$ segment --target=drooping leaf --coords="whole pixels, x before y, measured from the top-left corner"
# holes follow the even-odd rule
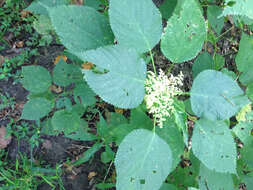
[[[218,35],[220,34],[222,29],[224,25],[224,17],[220,17],[220,16],[222,13],[222,8],[216,5],[211,5],[213,6],[208,6],[207,10],[207,14],[208,22],[209,22],[211,26]]]
[[[193,83],[191,94],[191,104],[193,112],[198,116],[206,118],[212,120],[224,120],[229,118],[234,115],[245,105],[249,104],[249,100],[244,96],[244,92],[240,88],[236,82],[226,75],[220,72],[211,70],[207,70],[200,73],[196,78]]]
[[[212,69],[213,67],[213,60],[211,56],[208,52],[203,52],[203,53],[199,55],[195,61],[194,61],[192,69],[193,73],[193,78],[196,78],[198,74],[205,70]]]
[[[171,172],[172,156],[171,151],[169,145],[163,140],[155,133],[144,129],[139,129],[134,131],[127,135],[120,145],[117,152],[115,160],[115,164],[117,176],[117,181],[116,186],[117,190],[123,190],[130,189],[139,190],[143,189],[148,190],[152,190],[159,189],[167,176]]]
[[[135,50],[123,48],[122,46],[106,46],[108,47],[100,48],[95,50],[91,50],[79,55],[81,58],[86,60],[108,71],[103,74],[97,74],[92,71],[88,70],[84,70],[85,76],[86,81],[93,91],[97,94],[105,101],[109,103],[114,105],[119,108],[133,108],[138,106],[142,102],[144,95],[144,86],[146,75],[146,65],[143,59],[139,57]]]
[[[24,66],[26,67],[22,67],[22,73],[24,77],[21,81],[24,87],[32,93],[36,93],[36,94],[45,92],[46,91],[47,91],[52,82],[51,77],[48,71],[48,70],[43,67],[39,66]]]
[[[168,20],[166,30],[165,28],[165,33],[162,37],[161,42],[161,49],[164,55],[170,60],[175,63],[180,63],[192,59],[197,56],[197,55],[201,50],[204,42],[206,38],[206,27],[204,19],[201,11],[198,4],[195,0],[184,1],[179,15],[175,14]]]
[[[247,85],[253,82],[253,74],[252,76],[253,70],[253,37],[243,33],[242,36],[239,47],[239,50],[235,60],[236,62],[237,67],[240,72],[242,72],[239,79],[243,84]]]
[[[162,33],[162,20],[161,15],[159,11],[153,3],[152,0],[120,0],[122,1],[115,0],[111,0],[110,3],[109,14],[111,27],[119,44],[125,46],[129,48],[135,48],[138,52],[143,53],[148,51],[152,49],[159,41],[161,37]]]
[[[83,76],[80,69],[76,66],[71,64],[68,64],[61,58],[57,64],[56,65],[53,71],[53,79],[54,83],[60,86],[67,86],[74,82],[74,81],[81,80],[82,80]]]
[[[211,170],[206,167],[202,164],[200,166],[200,172],[199,177],[200,175],[199,184],[199,188],[202,190],[212,190],[219,189],[226,190],[230,190],[234,189],[233,179],[232,178],[231,174],[227,173],[222,173],[216,172],[213,170]]]
[[[231,173],[236,173],[236,156],[237,158],[236,147],[232,135],[224,121],[212,121],[205,119],[199,119],[195,124],[192,139],[192,148],[195,155],[208,169],[218,171],[216,172]]]
[[[30,120],[38,120],[43,117],[47,115],[51,110],[53,106],[51,101],[48,100],[44,98],[34,98],[32,99],[31,99],[25,104],[23,109],[21,118],[23,119]]]
[[[104,16],[91,7],[85,6],[78,6],[73,5],[69,6],[60,6],[50,9],[50,16],[52,24],[60,38],[62,43],[72,52],[80,52],[91,49],[94,49],[98,47],[107,45],[113,43],[113,35],[110,28],[108,21],[105,16]]]
[[[239,15],[246,16],[251,19],[253,19],[253,1],[249,0],[227,0],[225,1],[227,5],[224,10],[222,15],[224,16],[231,15]],[[231,6],[229,3],[231,2],[233,2]]]
[[[172,166],[171,170],[174,170],[178,164],[181,160],[181,156],[183,155],[185,146],[183,137],[181,133],[175,124],[176,123],[174,123],[170,121],[166,121],[164,124],[163,128],[158,128],[156,129],[156,133],[166,142],[167,142],[171,149],[173,158],[172,161]]]
[[[34,13],[43,15],[47,15],[49,14],[48,12],[48,8],[56,7],[57,6],[62,5],[66,5],[68,4],[68,0],[36,0],[38,1],[34,1],[30,4],[31,5],[24,10],[27,10],[32,11]]]

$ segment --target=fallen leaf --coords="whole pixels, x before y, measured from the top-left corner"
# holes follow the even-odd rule
[[[22,10],[21,13],[21,17],[23,18],[27,16],[27,15],[31,13],[30,11],[26,10]]]
[[[95,172],[91,172],[88,174],[88,178],[89,180],[97,175],[97,173]]]
[[[9,135],[6,139],[6,128],[2,126],[1,128],[0,126],[0,149],[3,149],[7,147],[7,146],[11,141],[12,137],[10,136]]]
[[[82,64],[82,68],[86,70],[90,70],[93,66],[93,64],[89,62],[84,63]]]
[[[60,55],[56,57],[54,63],[55,66],[59,61],[61,58],[66,62],[67,61],[67,57],[64,55]]]
[[[118,113],[123,114],[124,112],[124,110],[119,108],[115,108],[115,112]]]
[[[16,42],[16,47],[21,48],[24,46],[24,41],[20,41]]]
[[[50,89],[51,91],[58,94],[62,92],[63,91],[61,87],[60,86],[52,85],[51,84]]]

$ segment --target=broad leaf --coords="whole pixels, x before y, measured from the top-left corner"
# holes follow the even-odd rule
[[[236,156],[237,158],[236,147],[232,135],[224,121],[212,121],[204,119],[199,119],[195,124],[192,139],[192,148],[195,155],[208,169],[213,170],[220,172],[236,173]]]
[[[138,52],[142,53],[151,50],[159,41],[161,37],[162,33],[162,19],[159,11],[153,3],[152,0],[137,0],[139,1],[133,0],[110,0],[110,5],[109,12],[110,22],[112,29],[119,44],[131,48],[135,48]]]
[[[84,107],[94,105],[96,102],[95,94],[89,87],[85,82],[77,84],[76,85],[74,91],[75,100],[78,102],[80,102]]]
[[[212,6],[208,6],[207,11],[207,17],[209,22],[211,26],[218,35],[220,34],[222,29],[224,25],[224,17],[219,17],[222,13],[222,8],[218,6],[214,5]]]
[[[247,144],[252,139],[251,132],[253,129],[253,122],[247,121],[245,122],[241,122],[234,127],[233,130],[233,131],[240,140],[245,144]]]
[[[236,82],[226,75],[220,72],[211,70],[207,70],[200,73],[196,78],[193,83],[191,91],[191,105],[193,111],[197,116],[206,118],[212,120],[224,120],[229,118],[234,115],[245,105],[249,104],[249,100],[244,96],[244,92],[240,88]]]
[[[55,67],[54,66],[53,73],[53,79],[54,83],[60,86],[67,86],[69,85],[75,81],[82,80],[83,76],[80,69],[76,66],[71,64],[68,64],[61,58]]]
[[[168,19],[172,16],[173,12],[174,11],[177,4],[177,0],[164,0],[164,2],[162,4],[159,8],[160,12],[161,12],[162,16],[164,19]]]
[[[39,66],[26,66],[22,67],[22,73],[24,77],[21,82],[22,82],[23,86],[32,93],[37,93],[35,94],[42,93],[48,90],[48,89],[51,84],[51,77],[48,71],[48,70],[43,67]]]
[[[232,178],[231,174],[225,173],[221,173],[210,170],[202,164],[200,166],[200,171],[199,188],[202,190],[230,190],[234,189],[233,179]]]
[[[159,190],[177,190],[176,186],[175,186],[171,184],[163,183],[163,184]]]
[[[30,120],[38,120],[43,117],[47,115],[51,110],[53,106],[52,104],[53,103],[48,100],[44,98],[35,98],[31,99],[25,104],[23,109],[21,118],[23,119]]]
[[[224,16],[231,15],[239,15],[246,16],[251,19],[253,19],[253,1],[251,0],[226,0],[227,5],[224,10],[223,13]],[[229,5],[230,2],[233,5]]]
[[[248,97],[249,97],[252,102],[253,100],[253,83],[249,84],[249,86],[247,88],[246,93]]]
[[[243,33],[242,36],[239,47],[239,51],[236,57],[236,64],[239,71],[242,72],[239,79],[243,84],[247,85],[253,82],[253,74],[252,76],[253,70],[253,37]]]
[[[193,73],[193,78],[196,78],[199,73],[205,70],[212,69],[213,67],[213,60],[211,56],[208,52],[203,52],[203,53],[199,55],[195,61],[194,61],[192,69]]]
[[[143,189],[148,190],[152,190],[159,189],[169,173],[171,172],[172,156],[171,151],[169,145],[157,135],[153,132],[146,130],[142,129],[135,130],[127,135],[120,145],[117,152],[115,160],[115,164],[117,176],[117,182],[116,184],[117,190],[124,190],[129,189],[139,190]]]
[[[31,11],[34,13],[43,15],[47,15],[49,14],[48,12],[48,8],[50,8],[61,5],[66,5],[68,2],[68,0],[36,0],[38,1],[33,1],[30,5],[30,6],[25,9]]]
[[[142,102],[144,95],[144,86],[146,75],[146,64],[143,59],[139,57],[135,50],[131,49],[127,49],[120,46],[108,46],[100,49],[88,51],[78,56],[94,64],[99,67],[107,70],[108,72],[101,74],[95,73],[89,70],[84,70],[86,80],[88,84],[94,92],[100,96],[103,100],[120,108],[133,108],[138,106]]]
[[[75,52],[81,52],[90,49],[95,49],[95,48],[113,43],[113,35],[110,28],[108,21],[105,16],[104,16],[91,7],[85,6],[76,6],[73,5],[69,6],[60,6],[50,9],[50,15],[51,21],[54,27],[62,42],[70,51]]]
[[[204,19],[201,11],[198,4],[195,0],[186,0],[182,5],[181,11],[179,15],[175,14],[168,20],[166,30],[165,28],[165,33],[162,37],[161,44],[161,49],[164,55],[170,60],[175,63],[180,63],[192,59],[197,56],[197,55],[201,50],[204,42],[206,38],[206,27]]]

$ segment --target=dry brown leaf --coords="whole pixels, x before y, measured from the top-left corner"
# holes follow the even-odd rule
[[[52,85],[51,84],[50,89],[51,91],[58,94],[62,92],[63,91],[61,87],[60,86]]]
[[[90,62],[87,62],[82,64],[82,68],[86,70],[90,70],[93,66],[94,65]]]
[[[124,110],[119,108],[115,108],[115,112],[118,113],[123,114],[124,112]]]
[[[54,63],[55,66],[59,61],[61,58],[66,62],[67,61],[67,57],[64,55],[60,55],[56,57]]]
[[[23,18],[27,16],[27,15],[31,13],[30,11],[26,10],[22,10],[21,13],[21,17]]]
[[[88,175],[88,178],[89,180],[97,175],[97,173],[93,171],[92,173],[91,171]]]
[[[0,149],[3,149],[7,147],[7,146],[11,141],[12,137],[10,136],[6,138],[6,128],[2,126],[1,128],[0,126]]]
[[[0,57],[0,68],[4,62],[4,58],[1,54]]]
[[[24,41],[20,41],[16,42],[16,47],[21,48],[24,46]]]

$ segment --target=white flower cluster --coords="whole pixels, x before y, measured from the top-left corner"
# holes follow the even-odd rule
[[[148,74],[145,87],[146,91],[145,99],[147,107],[149,111],[156,119],[158,126],[162,128],[163,127],[163,123],[166,119],[167,116],[168,118],[175,109],[173,105],[175,96],[180,94],[182,92],[180,88],[183,84],[183,79],[184,77],[181,71],[178,76],[174,77],[171,73],[170,77],[166,76],[164,72],[160,69],[159,74],[157,77],[154,73],[149,71]]]

